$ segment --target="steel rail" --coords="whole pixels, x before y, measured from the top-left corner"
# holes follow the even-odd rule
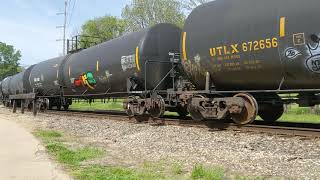
[[[297,123],[277,122],[269,125],[265,122],[261,121],[255,121],[254,124],[244,125],[246,126],[240,126],[234,123],[229,122],[215,121],[195,121],[190,118],[187,118],[183,120],[176,116],[165,116],[164,118],[154,119],[147,116],[142,116],[138,119],[133,118],[129,118],[123,111],[78,111],[72,110],[70,111],[49,111],[43,112],[40,114],[51,115],[61,115],[73,117],[101,118],[116,121],[128,122],[133,123],[147,123],[153,126],[168,125],[188,127],[192,127],[209,129],[211,131],[230,131],[250,133],[263,133],[275,135],[296,136],[301,137],[320,138],[320,124],[301,123]]]

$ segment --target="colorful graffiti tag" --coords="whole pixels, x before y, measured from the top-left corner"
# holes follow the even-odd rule
[[[92,72],[89,72],[85,73],[79,76],[79,78],[74,80],[74,85],[77,87],[87,87],[91,89],[95,89],[95,87],[97,83],[96,78],[95,80],[94,76]]]

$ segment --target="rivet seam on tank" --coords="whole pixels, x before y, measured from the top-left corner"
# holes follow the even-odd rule
[[[96,65],[96,71],[99,72],[99,60],[97,60]]]
[[[137,70],[140,71],[139,60],[139,47],[136,47],[135,59],[136,63]]]
[[[186,37],[187,33],[185,32],[183,32],[182,46],[183,56],[183,60],[186,61],[187,60],[186,45]]]
[[[281,17],[280,20],[280,37],[285,37],[285,33],[286,35],[285,30],[286,17]]]

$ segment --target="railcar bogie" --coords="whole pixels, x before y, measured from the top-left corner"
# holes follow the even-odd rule
[[[47,105],[47,109],[52,110],[55,108],[58,110],[61,110],[63,107],[63,110],[68,110],[70,105],[72,105],[72,100],[71,98],[59,97],[57,98],[48,98]]]

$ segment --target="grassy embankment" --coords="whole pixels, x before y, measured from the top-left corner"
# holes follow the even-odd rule
[[[48,152],[52,157],[64,166],[67,170],[75,179],[84,180],[136,180],[173,179],[200,179],[209,180],[214,179],[218,180],[227,176],[236,179],[262,179],[264,178],[254,177],[250,178],[242,176],[241,175],[228,172],[224,169],[219,167],[205,167],[201,165],[195,165],[191,172],[186,171],[184,167],[177,163],[169,163],[165,161],[162,161],[158,163],[152,163],[146,162],[137,167],[132,168],[117,166],[119,167],[105,166],[97,164],[92,164],[84,163],[87,161],[102,158],[109,155],[103,149],[94,147],[85,147],[77,148],[68,146],[69,140],[61,133],[56,131],[38,130],[33,134],[42,141]]]
[[[288,111],[281,117],[279,121],[286,122],[294,122],[315,123],[320,123],[320,114],[313,114],[310,112],[310,108],[301,108],[297,106],[299,105],[290,105]],[[108,103],[103,103],[99,101],[97,101],[94,103],[90,104],[85,102],[75,103],[71,106],[70,105],[70,109],[79,110],[123,110],[122,105],[122,100],[118,100],[114,102],[112,101]],[[170,113],[170,115],[178,115],[175,113]]]

